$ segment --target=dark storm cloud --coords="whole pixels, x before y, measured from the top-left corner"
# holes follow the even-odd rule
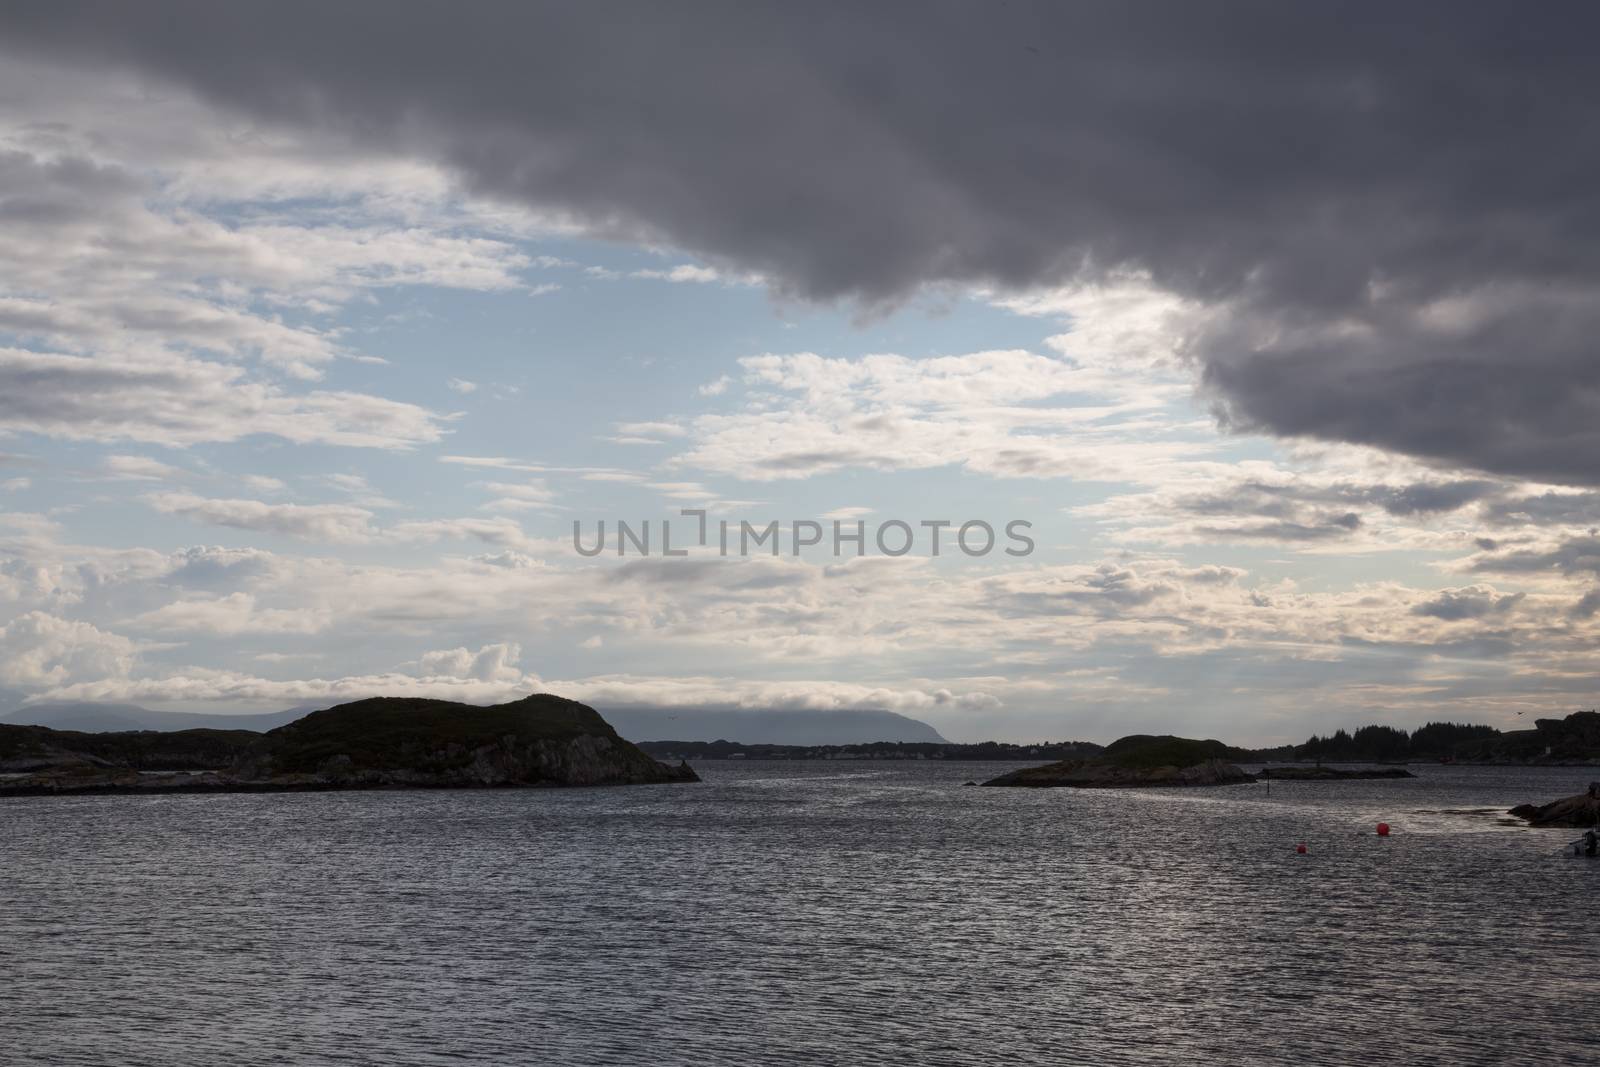
[[[671,243],[811,298],[890,303],[931,282],[1032,286],[1133,269],[1212,306],[1209,324],[1190,343],[1220,417],[1235,427],[1380,445],[1455,465],[1584,484],[1600,483],[1600,366],[1592,343],[1600,324],[1600,144],[1593,119],[1600,69],[1592,60],[1600,10],[1590,5],[1416,4],[1361,7],[1271,3],[953,3],[439,4],[427,3],[89,4],[9,3],[0,24],[9,47],[95,64],[126,63],[258,117],[317,127],[452,164],[476,190],[571,214],[595,233]]]
[[[1499,490],[1495,483],[1479,480],[1465,480],[1446,483],[1419,483],[1398,487],[1380,487],[1372,491],[1370,499],[1392,515],[1407,516],[1450,512],[1482,499]]]
[[[1484,508],[1484,519],[1499,524],[1600,524],[1600,493],[1586,492],[1582,493],[1546,493],[1535,496],[1509,497],[1493,502]]]

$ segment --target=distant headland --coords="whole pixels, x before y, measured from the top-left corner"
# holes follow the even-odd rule
[[[1410,732],[1383,724],[1309,738],[1304,743],[1263,748],[1239,747],[1215,741],[1217,757],[1250,765],[1296,763],[1315,765],[1303,771],[1273,766],[1267,776],[1275,779],[1334,778],[1342,776],[1323,765],[1341,763],[1450,763],[1500,765],[1600,765],[1600,711],[1581,711],[1559,719],[1538,719],[1530,729],[1503,732],[1488,725],[1433,722]],[[1089,759],[1110,748],[1090,741],[1053,741],[1022,744],[990,741],[971,743],[916,739],[834,740],[830,742],[784,743],[729,733],[715,742],[682,737],[669,740],[641,740],[640,747],[658,758],[699,760],[750,759],[793,760],[964,760],[1007,761]]]
[[[256,792],[351,789],[583,786],[699,781],[688,765],[664,765],[622,738],[593,708],[551,694],[538,694],[507,704],[486,707],[415,698],[373,698],[319,710],[264,733],[206,729],[165,732],[83,733],[0,723],[0,795],[111,793]]]

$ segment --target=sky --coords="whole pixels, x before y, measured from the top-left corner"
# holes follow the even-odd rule
[[[0,705],[67,700],[244,712],[397,693],[486,703],[547,690],[605,707],[885,708],[923,719],[954,740],[1096,739],[1154,730],[1268,745],[1367,722],[1474,721],[1512,728],[1593,705],[1600,633],[1600,242],[1592,7],[1551,4],[1535,24],[1505,5],[1417,4],[1358,21],[1336,5],[1042,4],[102,4],[10,3],[0,15]],[[738,550],[740,523],[780,525],[777,549]],[[652,552],[616,551],[617,521],[653,529]],[[719,553],[718,522],[733,523],[735,550]]]

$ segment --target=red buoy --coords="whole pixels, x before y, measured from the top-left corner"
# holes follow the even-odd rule
[[[1308,851],[1308,847],[1305,842],[1301,842],[1296,845],[1296,854],[1306,854]]]
[[[1390,826],[1385,822],[1381,822],[1377,824],[1376,829],[1378,836],[1383,837],[1389,836],[1390,832]]]

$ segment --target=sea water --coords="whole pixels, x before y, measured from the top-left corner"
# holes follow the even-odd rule
[[[1329,1064],[1600,1063],[1595,1007],[1600,981],[1600,862],[1560,856],[1573,831],[1531,831],[1502,815],[1510,805],[1580,793],[1597,770],[1417,767],[1417,780],[1262,784],[1205,790],[1085,791],[963,788],[1016,765],[952,763],[708,762],[702,784],[604,789],[39,798],[0,800],[0,1062],[7,1065],[364,1064]]]

